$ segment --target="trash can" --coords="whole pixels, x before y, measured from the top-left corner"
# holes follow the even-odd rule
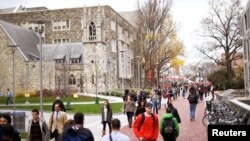
[[[14,128],[18,130],[20,132],[21,131],[25,131],[25,112],[14,112],[13,115],[13,124]]]

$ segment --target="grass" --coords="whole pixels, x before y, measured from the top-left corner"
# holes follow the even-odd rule
[[[27,139],[28,135],[28,133],[26,132],[20,132],[21,139]]]
[[[71,110],[67,110],[67,113],[84,112],[82,113],[86,114],[100,114],[101,110],[101,108],[102,104],[73,104],[75,105],[71,105]],[[16,106],[16,109],[19,110],[28,110],[30,111],[35,108],[40,109],[40,105],[26,105],[24,106]],[[113,113],[120,113],[122,108],[122,103],[110,103],[111,107],[112,107]],[[51,105],[44,105],[43,108],[45,112],[50,112],[52,107]],[[13,109],[13,108],[12,104],[11,106],[1,106],[1,109]]]
[[[79,98],[77,99],[75,99],[71,97],[66,97],[60,99],[65,102],[69,101],[74,102],[85,102],[94,101],[95,99],[95,97],[79,96]],[[18,104],[22,104],[26,102],[26,98],[24,97],[16,97],[15,99],[15,103]],[[54,97],[44,97],[43,100],[45,103],[52,103],[54,102],[56,98]],[[39,103],[40,101],[40,97],[31,97],[27,100],[31,103]],[[6,97],[0,97],[0,104],[5,104],[6,102]],[[99,98],[99,100],[104,100],[100,98]]]

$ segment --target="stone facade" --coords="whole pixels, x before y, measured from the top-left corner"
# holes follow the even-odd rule
[[[248,1],[247,5],[243,13],[242,14],[241,21],[242,25],[241,30],[242,28],[242,33],[243,39],[242,37],[243,45],[243,53],[244,73],[245,90],[246,90],[249,98],[250,94],[250,23],[250,1]]]
[[[19,8],[19,10],[13,13],[0,14],[0,19],[26,28],[38,31],[38,25],[31,22],[35,19],[45,19],[49,21],[42,27],[44,31],[42,35],[45,44],[76,42],[82,42],[84,47],[83,64],[78,64],[83,66],[83,73],[76,70],[72,73],[76,74],[78,82],[83,81],[83,92],[95,92],[96,85],[98,87],[98,91],[109,91],[114,88],[121,87],[121,80],[125,79],[125,87],[133,87],[134,71],[133,63],[134,56],[133,52],[135,36],[134,38],[134,27],[109,6],[96,6],[94,7],[87,7],[64,9],[60,9],[50,10],[45,8],[37,9],[28,8],[26,9]],[[56,83],[54,79],[51,83],[54,89],[55,87]],[[93,78],[97,78],[97,85]],[[119,51],[126,51],[123,53]],[[47,85],[47,82],[43,83]]]
[[[16,94],[38,90],[40,89],[40,84],[39,65],[39,61],[30,61],[26,59],[25,58],[21,51],[19,47],[18,46],[15,50],[14,54],[15,64],[14,68],[15,78],[15,88]],[[8,46],[14,44],[3,29],[4,28],[0,28],[0,61],[0,69],[1,73],[0,82],[0,89],[6,96],[7,92],[7,88],[9,88],[12,92],[13,88],[13,55],[12,48]],[[54,89],[55,87],[55,82],[54,78],[55,72],[55,64],[54,60],[49,62],[44,62],[43,65],[43,87],[45,88],[49,88]]]

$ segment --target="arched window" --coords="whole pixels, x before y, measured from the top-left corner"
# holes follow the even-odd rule
[[[69,85],[76,85],[76,80],[74,75],[72,73],[69,78]]]
[[[90,22],[89,27],[89,40],[96,40],[96,27],[94,23],[95,22]]]

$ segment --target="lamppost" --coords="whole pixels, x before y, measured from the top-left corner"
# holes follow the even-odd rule
[[[11,46],[13,57],[13,117],[14,117],[15,109],[16,109],[15,102],[15,50],[17,46],[18,45],[9,45],[10,48]],[[13,124],[14,122],[14,118],[13,119]]]
[[[125,74],[124,76],[125,71],[125,67],[124,64],[125,66],[124,57],[124,52],[126,51],[123,50],[118,51],[122,53],[122,71],[121,75],[122,79],[122,95],[121,95],[122,97],[125,90],[124,89],[124,80]]]
[[[43,34],[42,26],[46,23],[48,23],[48,21],[43,19],[37,19],[30,22],[33,23],[38,24],[38,30],[40,38],[39,40],[39,44],[40,56],[39,54],[40,62],[40,68],[39,66],[40,72],[40,109],[41,117],[43,117],[43,87],[42,80],[43,82],[42,75],[42,32]]]
[[[108,83],[107,84],[110,97],[110,101],[111,100],[111,96],[112,92],[110,88],[111,84],[109,83],[111,83],[110,78],[110,74],[111,62],[109,58],[108,59],[107,63],[108,63],[107,67],[108,77]]]
[[[96,95],[95,104],[99,104],[99,99],[97,95],[98,93],[98,79],[97,74],[98,76],[97,67],[97,61],[96,60],[92,60],[91,63],[94,63],[95,67],[95,82],[96,82],[95,86],[96,90]]]

